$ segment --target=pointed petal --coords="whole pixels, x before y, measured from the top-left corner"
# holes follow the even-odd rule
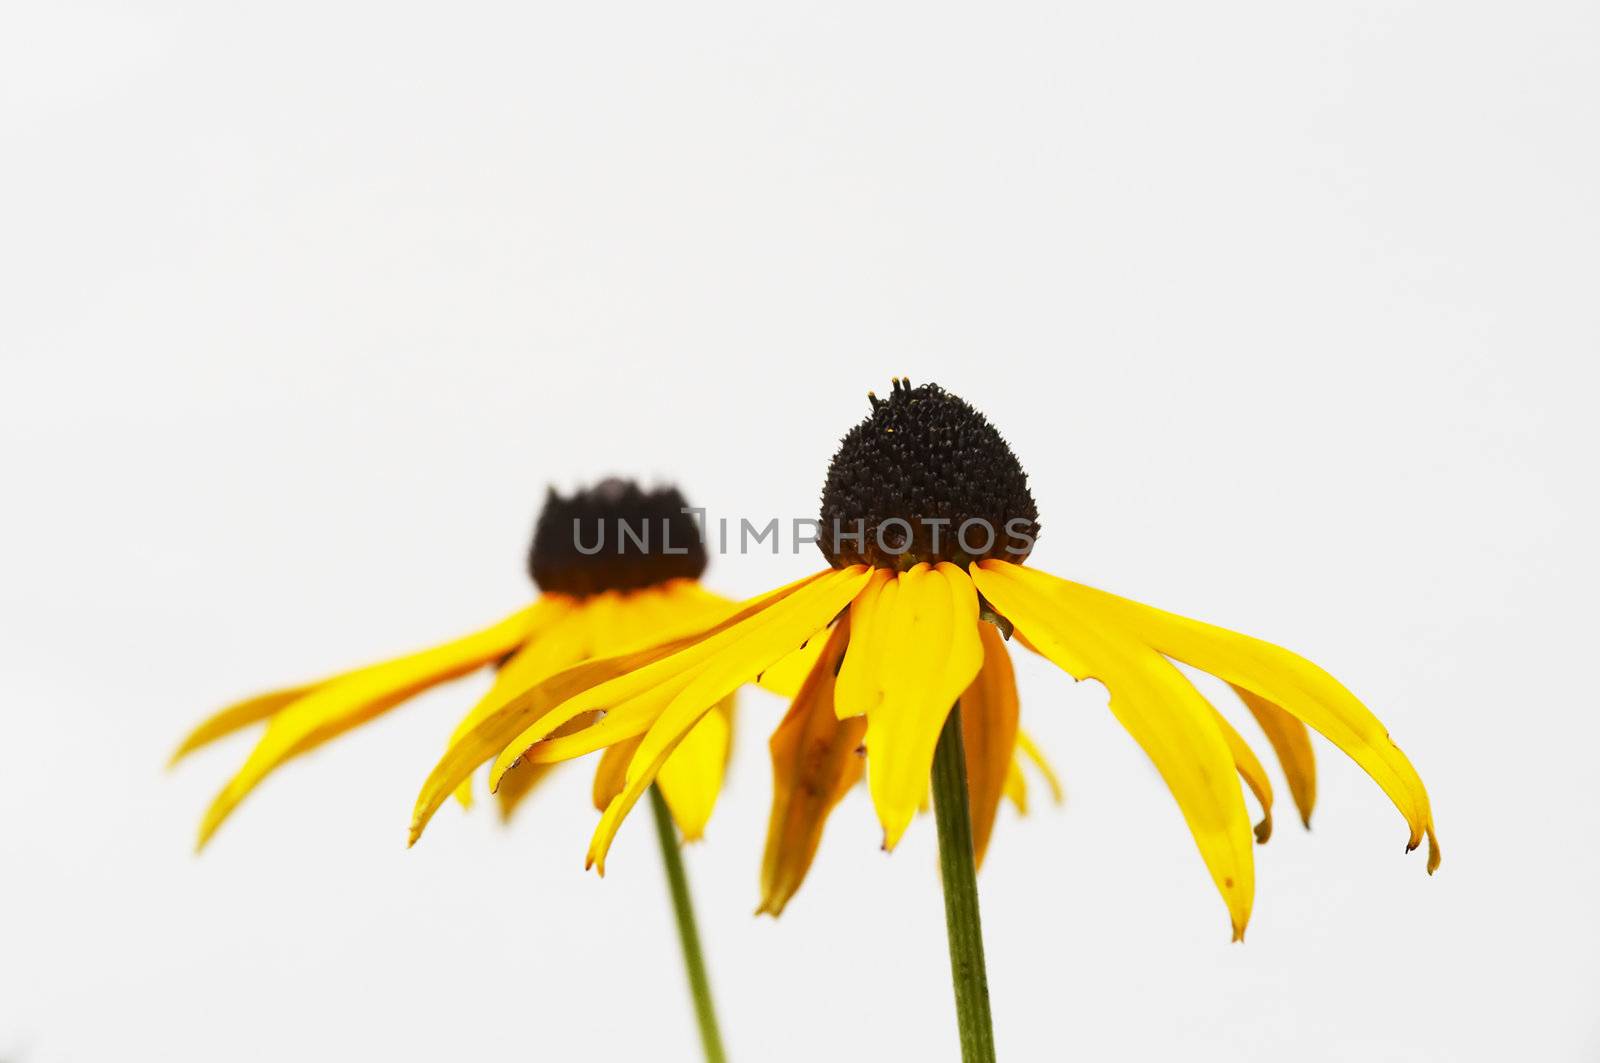
[[[971,580],[959,567],[944,562],[934,568],[920,563],[883,586],[874,609],[862,617],[877,632],[865,643],[857,638],[854,611],[851,618],[852,635],[837,686],[843,692],[847,674],[856,679],[858,704],[865,709],[868,722],[866,737],[869,788],[884,831],[883,849],[892,850],[929,792],[933,751],[949,709],[977,676],[984,653],[978,630],[978,599]]]
[[[1418,846],[1433,820],[1428,795],[1415,770],[1378,719],[1332,676],[1307,660],[1271,643],[1170,613],[1042,573],[1030,572],[1029,578],[1050,588],[1049,593],[1128,629],[1163,654],[1210,673],[1284,709],[1326,737],[1360,765],[1388,795],[1411,827],[1408,849]]]
[[[352,672],[321,686],[276,714],[243,766],[217,796],[203,818],[196,846],[202,848],[239,802],[279,765],[378,715],[430,686],[466,674],[506,654],[524,639],[532,612],[530,607],[492,626],[435,648]]]
[[[201,722],[182,741],[169,760],[168,767],[173,767],[188,754],[210,743],[269,717],[323,685],[324,681],[272,691],[229,705]]]
[[[1225,739],[1240,775],[1257,800],[1262,809],[1263,819],[1255,825],[1254,832],[1258,844],[1265,844],[1271,836],[1273,794],[1267,774],[1255,753],[1232,726],[1227,719],[1213,709],[1214,721]]]
[[[1017,740],[1019,753],[1025,756],[1044,779],[1051,794],[1052,803],[1059,805],[1064,802],[1064,791],[1058,774],[1035,741],[1026,730],[1019,728]]]
[[[1097,678],[1110,692],[1110,710],[1149,756],[1173,794],[1230,914],[1235,940],[1241,939],[1251,910],[1254,886],[1251,829],[1229,746],[1216,725],[1214,711],[1170,661],[1130,637],[1122,628],[1091,619],[1038,586],[1020,566],[983,563],[970,570],[978,589],[1042,654],[1078,679]]]
[[[1233,686],[1234,690],[1258,722],[1278,758],[1303,825],[1308,829],[1316,795],[1316,776],[1315,757],[1308,729],[1302,721],[1272,703],[1241,687]]]
[[[720,792],[732,742],[733,695],[729,695],[701,717],[662,765],[656,781],[685,842],[697,841],[702,837]]]
[[[974,853],[979,867],[983,860],[1009,776],[1015,767],[1019,706],[1013,667],[1002,634],[990,623],[977,624],[984,659],[978,675],[960,697],[962,732],[965,752]]]
[[[1029,810],[1028,803],[1027,783],[1021,768],[1021,756],[1014,756],[1008,771],[1005,784],[1005,796],[1015,807],[1020,815],[1026,816]]]
[[[837,719],[833,705],[835,674],[849,640],[849,618],[840,620],[827,638],[817,637],[811,641],[822,644],[817,661],[769,743],[773,766],[773,798],[761,871],[762,901],[756,912],[778,916],[802,883],[816,854],[828,815],[852,785],[861,779],[864,765],[857,751],[865,733],[866,721],[859,718]]]

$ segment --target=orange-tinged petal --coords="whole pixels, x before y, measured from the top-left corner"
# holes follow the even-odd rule
[[[605,857],[615,833],[628,811],[654,780],[664,761],[711,706],[760,673],[799,643],[827,625],[868,582],[868,570],[862,565],[834,571],[795,597],[793,608],[776,607],[717,654],[699,665],[691,678],[649,726],[642,743],[629,764],[626,783],[604,812],[590,844],[589,861],[603,875]],[[610,715],[590,729],[598,731],[610,721]]]
[[[1110,708],[1119,721],[1147,753],[1172,792],[1231,916],[1235,941],[1242,938],[1253,901],[1254,882],[1250,824],[1231,753],[1211,707],[1170,661],[1131,638],[1123,629],[1088,616],[1044,591],[1017,565],[982,563],[972,568],[972,577],[983,596],[1021,631],[1039,652],[1079,679],[1096,678],[1110,691]]]
[[[849,618],[840,620],[828,637],[812,640],[824,644],[816,663],[769,742],[773,766],[773,798],[761,871],[762,901],[756,912],[778,916],[803,882],[819,846],[827,817],[846,792],[862,777],[864,765],[858,752],[867,724],[860,717],[838,720],[833,709],[835,674],[849,640]]]
[[[1235,691],[1257,721],[1277,756],[1288,783],[1291,795],[1304,826],[1309,829],[1316,792],[1316,774],[1315,757],[1308,729],[1302,721],[1272,703],[1241,687],[1233,686]]]
[[[856,614],[851,615],[852,635],[836,688],[843,692],[847,674],[856,677],[856,695],[867,716],[868,787],[884,831],[883,848],[893,849],[928,793],[933,754],[946,715],[983,666],[984,652],[978,629],[978,601],[972,582],[959,567],[943,562],[934,568],[920,563],[885,584],[873,609],[861,618],[876,630],[871,639],[862,642],[856,633]]]
[[[1406,818],[1410,831],[1408,849],[1417,847],[1426,835],[1430,845],[1429,866],[1438,866],[1438,848],[1432,832],[1431,806],[1425,789],[1410,761],[1390,738],[1382,723],[1331,675],[1298,655],[1265,641],[1163,611],[1089,587],[1031,571],[1026,576],[1054,597],[1127,629],[1161,653],[1209,673],[1282,708],[1328,738],[1367,771]],[[984,562],[985,567],[1004,563]]]
[[[529,607],[492,626],[446,644],[402,658],[361,669],[324,684],[276,714],[245,763],[214,800],[202,820],[197,845],[202,848],[239,802],[279,765],[376,716],[430,686],[466,674],[505,655],[525,638],[535,607]]]
[[[963,743],[965,751],[974,854],[981,866],[1009,776],[1015,767],[1019,705],[1013,667],[1002,635],[991,623],[977,624],[983,655],[980,671],[960,698]]]

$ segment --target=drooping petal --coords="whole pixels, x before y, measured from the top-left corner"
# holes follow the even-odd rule
[[[1021,767],[1020,757],[1013,757],[1007,773],[1004,792],[1007,799],[1011,801],[1020,815],[1026,816],[1029,812],[1027,783]]]
[[[505,655],[525,639],[535,606],[529,607],[492,626],[446,644],[402,658],[364,668],[324,684],[276,713],[245,763],[214,800],[201,822],[197,845],[202,848],[239,802],[279,765],[376,716],[425,689],[474,670]]]
[[[1239,774],[1254,795],[1262,809],[1263,817],[1254,828],[1257,844],[1265,844],[1271,836],[1273,795],[1269,779],[1256,754],[1222,714],[1213,709],[1214,719],[1228,746]]]
[[[1235,940],[1241,939],[1252,907],[1254,883],[1250,824],[1229,747],[1215,722],[1215,713],[1185,677],[1164,657],[1129,637],[1122,628],[1092,619],[1033,584],[1019,566],[984,563],[972,567],[972,578],[985,598],[1012,622],[1043,655],[1080,680],[1094,677],[1110,690],[1110,710],[1147,753],[1173,794],[1230,914]]]
[[[323,685],[323,681],[268,692],[230,705],[204,720],[185,737],[168,762],[169,769],[191,752],[250,725],[268,718]]]
[[[1315,757],[1308,729],[1302,721],[1272,703],[1241,687],[1234,685],[1233,689],[1256,719],[1278,758],[1303,825],[1309,829],[1316,792],[1316,774]]]
[[[828,815],[849,789],[862,777],[864,766],[858,750],[865,733],[866,721],[858,717],[838,720],[833,705],[835,674],[849,640],[849,619],[841,619],[826,639],[819,636],[812,641],[823,643],[816,663],[769,742],[773,768],[773,798],[761,871],[762,900],[756,912],[778,916],[802,883],[817,851]]]
[[[849,617],[853,652],[847,654],[838,674],[835,686],[834,707],[839,719],[864,715],[881,694],[880,668],[887,655],[888,621],[893,614],[893,605],[900,588],[895,574],[886,569],[874,568],[867,584],[851,603]]]
[[[734,695],[729,695],[701,717],[663,763],[656,780],[670,811],[686,842],[701,839],[719,795],[731,747]]]
[[[920,563],[883,585],[873,608],[860,617],[875,633],[865,642],[858,637],[854,610],[851,617],[852,637],[840,672],[836,698],[843,697],[847,675],[853,680],[856,703],[847,707],[849,715],[865,710],[869,790],[884,830],[884,850],[893,849],[929,791],[933,752],[948,711],[977,675],[985,656],[978,630],[978,601],[972,582],[959,567],[943,562],[934,568]]]
[[[630,739],[626,739],[608,747],[604,750],[597,765],[592,787],[592,802],[596,811],[603,812],[612,799],[621,791],[624,785],[627,765],[643,738],[642,734]]]
[[[1064,802],[1064,791],[1057,772],[1036,742],[1025,729],[1019,728],[1017,739],[1019,753],[1025,756],[1044,779],[1051,795],[1052,803],[1059,805]]]
[[[1408,850],[1429,838],[1429,869],[1438,865],[1438,848],[1432,830],[1431,806],[1424,786],[1406,756],[1390,738],[1382,723],[1331,675],[1305,659],[1271,643],[1163,611],[1086,586],[1028,570],[1020,570],[1046,593],[1127,629],[1161,653],[1209,673],[1287,711],[1330,740],[1354,760],[1377,782],[1406,819],[1410,830]],[[984,567],[1005,563],[983,562]]]
[[[962,733],[965,752],[974,855],[981,867],[1008,778],[1015,766],[1019,705],[1013,667],[1002,634],[990,623],[977,624],[983,657],[978,675],[960,696]]]
[[[615,657],[586,662],[556,673],[483,713],[482,718],[452,744],[424,782],[415,806],[408,840],[413,845],[447,796],[479,766],[493,758],[554,708],[612,680],[631,679],[638,690],[661,678],[660,670],[651,671],[651,667],[683,650],[690,650],[770,608],[827,575],[823,571],[742,604],[734,613],[703,631]],[[551,723],[543,734],[551,734],[560,724],[593,708],[582,707]]]
[[[645,736],[628,767],[626,784],[604,812],[590,844],[589,863],[603,875],[605,856],[623,818],[656,777],[664,761],[711,706],[760,673],[802,641],[824,628],[867,583],[868,570],[860,565],[832,572],[794,597],[793,602],[775,607],[735,638],[723,644],[715,654],[695,665],[691,677],[649,724]],[[597,733],[621,712],[609,714],[589,730]],[[529,754],[539,758],[539,746]]]

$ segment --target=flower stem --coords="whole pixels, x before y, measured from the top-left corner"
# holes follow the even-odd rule
[[[668,881],[694,1007],[707,1063],[725,1063],[726,1058],[717,1021],[676,829],[665,800],[657,786],[652,785],[649,790],[656,828]]]
[[[963,1063],[992,1063],[996,1059],[977,888],[964,747],[959,702],[949,711],[940,736],[933,761],[932,786],[937,826],[949,948]]]

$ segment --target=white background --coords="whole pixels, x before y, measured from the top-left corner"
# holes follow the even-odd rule
[[[508,830],[449,808],[414,852],[401,843],[417,784],[479,684],[443,688],[273,777],[197,860],[189,845],[203,806],[249,747],[237,740],[166,776],[163,759],[190,723],[232,697],[444,639],[524,603],[523,550],[542,490],[613,472],[674,479],[714,512],[810,516],[833,443],[896,372],[942,383],[987,411],[1023,457],[1044,517],[1039,567],[1271,638],[1312,655],[1363,695],[1413,757],[1433,794],[1446,860],[1431,881],[1375,784],[1323,743],[1315,830],[1302,832],[1282,796],[1278,836],[1258,854],[1258,899],[1247,945],[1238,946],[1171,798],[1092,686],[1026,661],[1023,715],[1067,777],[1067,807],[1001,821],[982,884],[999,1047],[1008,1059],[1588,1060],[1600,1057],[1595,764],[1595,358],[1600,337],[1600,14],[1592,3],[797,5],[9,4],[0,20],[0,423],[6,515],[0,529],[0,1060],[694,1059],[695,1041],[647,816],[629,821],[603,881],[580,869],[592,822],[586,771],[569,771]],[[689,854],[730,1049],[741,1060],[955,1057],[931,821],[886,859],[864,793],[840,807],[808,885],[779,922],[751,916],[770,782],[764,742],[783,705],[760,691],[746,697],[735,766],[707,843]],[[717,559],[709,584],[743,596],[820,567],[812,554]]]

